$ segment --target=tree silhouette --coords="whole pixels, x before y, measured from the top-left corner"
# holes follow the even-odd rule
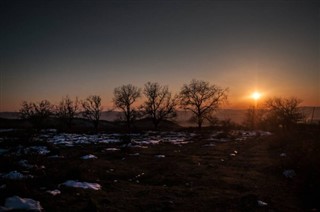
[[[24,101],[20,110],[19,109],[19,114],[22,119],[29,120],[33,126],[37,129],[40,129],[44,127],[45,121],[47,121],[49,117],[53,114],[53,105],[47,100],[43,100],[38,103]]]
[[[252,106],[248,108],[245,114],[245,118],[243,122],[243,125],[249,129],[256,129],[262,126],[262,125],[264,121],[265,110],[261,108],[257,108],[256,106]]]
[[[299,121],[303,119],[303,115],[299,110],[298,106],[301,104],[302,100],[295,98],[297,97],[285,98],[279,97],[276,97],[266,100],[265,105],[268,112],[267,116],[267,120],[273,124],[273,126],[280,126],[284,129],[289,129]]]
[[[116,108],[117,108],[121,109],[124,113],[124,114],[128,128],[130,128],[132,121],[135,120],[135,119],[137,115],[137,111],[133,106],[137,99],[141,97],[141,89],[131,84],[127,84],[129,85],[123,85],[114,89],[114,95],[113,102]]]
[[[74,101],[69,98],[69,96],[67,96],[63,98],[56,107],[55,112],[56,115],[63,125],[65,125],[69,128],[71,127],[72,123],[72,122],[78,113],[80,108],[79,107],[79,102],[77,98]]]
[[[92,95],[88,97],[87,98],[86,100],[82,102],[82,106],[83,110],[82,113],[83,117],[84,117],[92,121],[95,130],[97,131],[98,129],[99,122],[101,115],[101,113],[103,109],[101,105],[101,97],[97,95]]]
[[[149,82],[147,83],[146,83],[144,88],[143,93],[146,98],[146,100],[142,106],[142,108],[145,114],[149,117],[151,117],[154,125],[155,129],[157,129],[159,124],[162,120],[172,118],[176,116],[176,113],[175,108],[177,103],[176,98],[172,98],[171,94],[169,91],[167,86],[162,86],[157,83],[153,83]]]
[[[192,112],[195,116],[198,128],[202,128],[203,121],[212,117],[212,113],[218,109],[222,102],[224,102],[227,98],[227,89],[222,89],[214,85],[210,85],[209,82],[202,81],[193,79],[189,84],[184,84],[181,90],[179,95],[180,103],[181,107]]]

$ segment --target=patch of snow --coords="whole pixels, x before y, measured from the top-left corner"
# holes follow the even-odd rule
[[[292,178],[296,176],[296,174],[294,170],[285,170],[284,169],[283,174],[286,178]]]
[[[235,157],[236,155],[237,154],[231,153],[230,156]]]
[[[273,134],[271,132],[258,130],[259,131],[248,131],[242,130],[236,131],[238,130],[232,132],[234,133],[231,133],[237,137],[237,139],[241,139],[245,140],[244,138],[248,137],[265,136],[269,136]]]
[[[19,165],[25,168],[30,169],[34,167],[34,165],[28,164],[30,163],[26,160],[20,160],[18,163]]]
[[[183,139],[176,139],[174,140],[170,140],[169,142],[175,145],[181,145],[190,143],[192,141],[187,141]]]
[[[212,138],[211,141],[220,142],[228,142],[233,141],[231,139],[227,138],[222,138],[218,139],[216,138]]]
[[[286,157],[287,156],[286,153],[282,153],[281,152],[280,157]]]
[[[103,139],[98,141],[98,143],[108,143],[106,144],[112,143],[116,143],[121,141],[118,139],[114,139],[108,138],[110,139]]]
[[[0,129],[0,133],[5,132],[9,132],[16,131],[16,129]]]
[[[156,158],[165,158],[165,155],[155,155]]]
[[[27,154],[34,154],[45,155],[51,152],[47,149],[47,147],[45,146],[30,146],[32,147],[28,147],[24,149],[24,153]]]
[[[257,136],[257,131],[242,131],[242,136],[248,137],[252,137]]]
[[[261,136],[268,136],[272,135],[272,133],[267,131],[259,131]]]
[[[49,190],[45,192],[49,193],[54,196],[61,194],[61,191],[57,189],[53,190]]]
[[[50,156],[47,157],[49,158],[64,158],[64,156],[54,155]]]
[[[139,153],[135,153],[131,154],[128,155],[132,156],[139,156],[141,154]]]
[[[89,159],[96,159],[98,158],[94,155],[90,154],[88,155],[82,156],[81,159],[86,159],[84,160]]]
[[[33,178],[33,176],[31,175],[24,175],[21,173],[17,171],[12,171],[6,174],[2,175],[2,178],[6,179],[17,180],[25,179],[29,178]]]
[[[100,185],[96,183],[81,182],[77,181],[69,180],[65,182],[62,184],[68,187],[82,188],[85,189],[99,190],[101,189],[101,185]]]
[[[152,139],[147,142],[150,144],[154,144],[152,145],[157,144],[158,144],[162,141],[158,140],[154,140]]]
[[[47,138],[48,142],[52,143],[56,145],[72,146],[78,144],[86,144],[109,143],[118,143],[123,141],[123,135],[119,134],[103,134],[93,135],[60,133],[61,134],[52,135],[50,136],[46,134],[45,135]],[[131,143],[139,145],[152,145],[158,144],[162,142],[166,142],[174,144],[184,144],[189,143],[196,134],[171,132],[160,132],[162,133],[154,132],[150,132],[143,134],[130,134]]]
[[[148,147],[147,146],[139,145],[134,145],[131,147],[138,148],[147,149]]]
[[[260,200],[258,200],[257,203],[259,206],[263,207],[268,205],[269,204]]]
[[[14,197],[10,197],[5,200],[5,204],[4,207],[9,210],[26,210],[41,211],[43,208],[41,206],[39,201],[36,201],[32,199],[26,198],[22,198],[18,196],[12,196]]]
[[[106,151],[119,151],[121,149],[117,148],[107,148]]]

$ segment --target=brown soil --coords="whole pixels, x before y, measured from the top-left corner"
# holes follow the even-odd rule
[[[36,178],[19,181],[0,179],[0,186],[6,183],[6,187],[0,190],[0,205],[3,205],[6,198],[15,195],[40,201],[44,211],[312,211],[319,210],[320,179],[319,169],[320,165],[318,136],[313,134],[309,136],[294,136],[288,135],[259,137],[241,141],[218,143],[214,146],[204,146],[210,142],[200,138],[192,143],[183,145],[163,144],[150,146],[146,149],[134,148],[112,152],[104,149],[117,146],[104,144],[96,145],[85,145],[74,147],[64,147],[60,148],[46,144],[52,152],[64,156],[63,159],[50,159],[46,156],[34,155],[22,156],[8,155],[0,156],[0,173],[16,170],[22,171],[26,170],[17,165],[17,160],[26,159],[32,164],[45,165],[46,169],[34,168],[29,171]],[[75,180],[98,183],[103,187],[99,191],[71,188],[59,185],[68,180]],[[287,178],[281,173],[286,169],[294,169],[297,175],[292,178]],[[99,159],[83,160],[79,158],[87,154],[95,154]],[[45,191],[59,188],[61,195],[53,196]],[[258,200],[266,202],[268,206],[259,206]],[[0,148],[8,148],[8,143],[2,142]],[[166,156],[163,158],[154,157],[160,154]],[[284,151],[287,157],[279,157]]]

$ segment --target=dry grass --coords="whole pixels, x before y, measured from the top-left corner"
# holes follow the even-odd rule
[[[124,151],[105,151],[106,148],[115,146],[106,144],[92,145],[82,145],[70,148],[66,147],[59,148],[45,143],[40,143],[52,150],[51,154],[63,155],[64,159],[50,159],[46,156],[36,155],[8,155],[0,156],[0,174],[13,170],[26,171],[16,163],[22,159],[27,159],[31,164],[44,165],[46,169],[34,168],[29,171],[36,178],[18,181],[0,179],[0,185],[6,184],[6,188],[0,190],[0,204],[3,205],[5,198],[15,195],[31,198],[40,201],[45,211],[306,211],[314,209],[319,210],[319,194],[320,189],[319,180],[320,155],[319,136],[317,131],[291,133],[286,134],[254,138],[244,141],[235,141],[224,143],[218,143],[213,147],[205,147],[209,142],[201,138],[197,139],[192,143],[182,145],[162,144],[151,146],[147,149],[131,148]],[[64,187],[58,185],[67,180],[75,180],[91,182],[96,182],[102,185],[102,190],[95,191]],[[15,141],[0,142],[0,148],[9,148],[14,149],[19,144],[28,145],[24,135]],[[294,169],[297,175],[291,179],[285,178],[281,173],[286,169]],[[95,154],[99,159],[89,160],[83,160],[79,158],[86,154]],[[61,194],[57,196],[49,195],[45,190],[52,190],[57,188],[61,190]],[[267,202],[268,206],[262,207],[257,204],[257,199]],[[166,158],[156,158],[158,154],[166,155]],[[280,153],[286,153],[287,157],[280,157]],[[239,153],[234,156],[230,156],[235,150]],[[134,157],[133,153],[140,153]]]

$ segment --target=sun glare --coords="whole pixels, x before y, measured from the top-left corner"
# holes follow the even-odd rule
[[[255,93],[252,93],[251,97],[255,100],[257,100],[261,98],[261,93],[257,92],[253,92]]]

